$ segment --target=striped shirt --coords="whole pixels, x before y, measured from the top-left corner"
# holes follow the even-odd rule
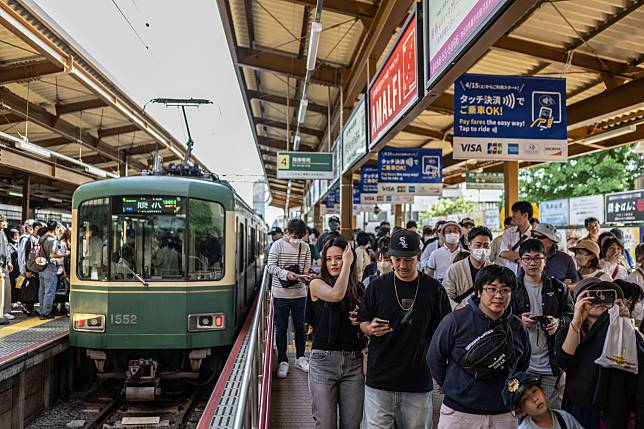
[[[307,269],[311,266],[311,256],[310,249],[307,243],[300,243],[299,249],[284,238],[274,242],[271,247],[268,258],[268,271],[272,276],[272,294],[274,298],[286,298],[290,299],[306,297],[307,293],[306,286],[301,282],[288,288],[283,288],[279,280],[288,280],[287,276],[288,271],[283,268],[294,265],[298,265],[300,269],[300,274],[304,274]]]

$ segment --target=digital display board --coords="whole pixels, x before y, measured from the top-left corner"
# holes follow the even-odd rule
[[[167,196],[125,196],[114,198],[113,207],[113,212],[120,214],[166,214],[173,215],[177,214],[180,203],[180,198]]]

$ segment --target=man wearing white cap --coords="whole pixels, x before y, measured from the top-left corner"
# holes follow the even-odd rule
[[[550,224],[544,223],[539,223],[532,231],[532,237],[541,241],[546,251],[546,257],[545,274],[558,280],[568,285],[574,284],[578,281],[578,277],[574,261],[571,256],[564,252],[558,251],[557,246],[559,239],[556,227]]]

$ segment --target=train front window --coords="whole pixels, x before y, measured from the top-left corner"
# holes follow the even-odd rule
[[[190,280],[219,280],[223,277],[224,271],[225,239],[224,235],[225,213],[223,206],[217,203],[195,199],[190,199],[189,217],[190,215],[189,240],[190,244],[188,264],[188,274]]]
[[[79,278],[91,280],[107,280],[108,274],[108,243],[109,233],[107,221],[110,213],[110,201],[107,197],[83,202],[79,208],[78,217],[78,246],[74,246],[77,250],[77,274]]]
[[[113,280],[179,280],[185,278],[185,266],[184,262],[185,246],[186,217],[184,200],[179,197],[135,196],[125,196],[112,198],[110,273]]]

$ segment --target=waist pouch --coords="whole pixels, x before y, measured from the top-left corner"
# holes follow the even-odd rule
[[[512,333],[508,323],[500,323],[493,328],[485,332],[468,344],[459,357],[457,363],[468,374],[479,380],[488,380],[496,377],[506,372],[509,365],[513,363],[515,357],[513,339]]]

